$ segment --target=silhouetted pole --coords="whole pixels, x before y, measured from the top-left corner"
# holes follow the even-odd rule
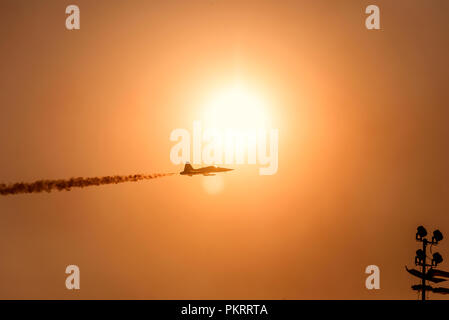
[[[441,254],[437,252],[433,253],[430,264],[427,264],[427,255],[426,250],[429,243],[433,246],[438,244],[443,239],[443,235],[439,229],[435,230],[430,241],[427,240],[427,230],[422,226],[418,226],[416,234],[416,240],[422,243],[422,249],[416,250],[415,262],[415,266],[422,266],[421,273],[418,268],[409,270],[406,265],[406,270],[412,275],[421,279],[421,285],[412,285],[413,290],[421,291],[422,295],[421,300],[426,301],[426,292],[428,288],[431,292],[443,294],[449,294],[449,288],[438,287],[440,288],[434,288],[429,285],[427,289],[426,281],[429,280],[436,283],[447,280],[443,278],[449,278],[449,272],[433,269],[435,267],[443,261]],[[426,274],[426,267],[429,266],[429,272],[434,272],[430,275]],[[440,277],[434,278],[435,273]],[[427,279],[428,275],[429,279]]]
[[[422,270],[422,301],[425,301],[426,287],[426,255],[427,239],[423,239],[422,244],[423,242],[424,261],[423,259]]]

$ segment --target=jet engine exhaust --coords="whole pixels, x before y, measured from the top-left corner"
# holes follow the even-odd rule
[[[50,192],[55,190],[62,191],[69,191],[73,188],[80,188],[110,184],[115,184],[127,182],[136,182],[142,180],[149,180],[173,175],[175,173],[158,173],[154,174],[139,174],[123,176],[116,175],[112,176],[94,177],[83,178],[83,177],[53,180],[40,180],[30,183],[16,183],[7,185],[0,183],[0,195],[12,195],[26,193],[31,193]]]

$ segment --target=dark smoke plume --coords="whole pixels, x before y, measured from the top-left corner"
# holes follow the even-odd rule
[[[16,183],[7,185],[5,184],[0,184],[0,195],[10,195],[24,193],[31,193],[50,192],[54,190],[63,191],[63,190],[68,191],[75,187],[82,188],[92,186],[98,186],[108,184],[115,184],[127,182],[137,182],[135,181],[154,179],[172,175],[175,173],[160,173],[156,174],[140,174],[124,176],[117,176],[119,175],[111,176],[97,177],[85,178],[81,177],[68,179],[50,180],[39,180],[32,183]]]

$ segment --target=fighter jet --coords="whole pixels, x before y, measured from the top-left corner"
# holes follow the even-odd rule
[[[197,175],[211,176],[215,176],[215,174],[210,174],[212,173],[221,172],[225,172],[230,171],[235,169],[222,168],[215,166],[211,166],[195,169],[191,166],[191,164],[187,162],[184,167],[184,171],[180,172],[181,175],[186,175],[190,176]]]

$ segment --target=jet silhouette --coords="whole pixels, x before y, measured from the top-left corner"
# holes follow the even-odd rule
[[[197,175],[211,176],[215,176],[216,175],[211,173],[221,172],[225,172],[230,171],[235,169],[222,168],[215,166],[211,166],[195,169],[191,166],[191,164],[187,162],[184,167],[184,171],[180,172],[181,175],[186,175],[190,176]]]

